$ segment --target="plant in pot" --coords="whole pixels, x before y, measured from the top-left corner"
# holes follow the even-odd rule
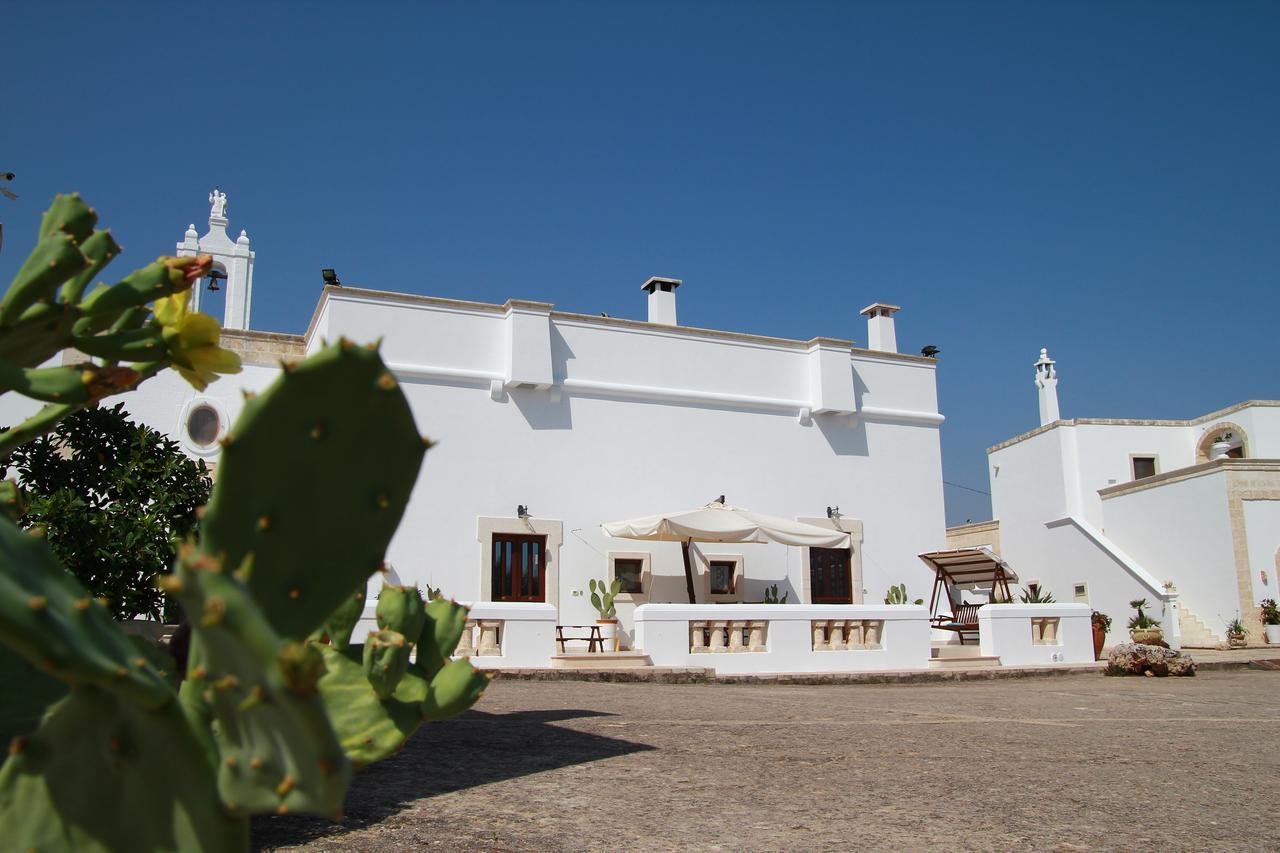
[[[1264,599],[1260,605],[1260,614],[1268,644],[1280,644],[1280,610],[1275,599]]]
[[[1099,611],[1092,611],[1091,618],[1095,660],[1100,660],[1106,637],[1109,632],[1113,620],[1107,615]]]
[[[1162,640],[1163,634],[1159,621],[1152,619],[1144,613],[1144,608],[1148,607],[1148,601],[1144,598],[1131,601],[1129,605],[1136,610],[1136,615],[1130,618],[1128,625],[1131,638],[1135,643],[1144,644],[1151,644]]]
[[[1234,445],[1234,433],[1230,431],[1226,431],[1215,437],[1210,449],[1210,459],[1213,460],[1227,458]]]
[[[1243,648],[1247,646],[1247,633],[1245,628],[1240,619],[1236,618],[1227,623],[1226,631],[1229,648]]]
[[[608,651],[618,651],[618,642],[615,600],[621,589],[621,579],[615,579],[611,585],[593,579],[589,581],[590,600],[600,617],[597,621],[604,644],[604,649]]]
[[[903,605],[908,604],[923,605],[923,599],[916,599],[913,601],[908,598],[907,590],[905,584],[900,584],[896,585],[891,585],[884,599],[885,604],[896,605]]]
[[[1039,586],[1032,586],[1020,594],[1020,599],[1023,604],[1048,604],[1055,603],[1052,593],[1048,592]]]

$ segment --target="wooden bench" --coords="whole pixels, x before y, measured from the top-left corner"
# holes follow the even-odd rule
[[[983,604],[952,604],[952,615],[938,615],[933,618],[933,627],[957,632],[961,645],[965,643],[964,636],[965,632],[975,633],[979,631],[978,618],[978,612]]]
[[[604,651],[604,643],[598,623],[592,625],[556,625],[557,640],[562,654],[567,652],[564,641],[588,641],[588,653]],[[579,635],[567,636],[563,633],[565,628],[574,629],[589,629],[589,633],[584,636]]]

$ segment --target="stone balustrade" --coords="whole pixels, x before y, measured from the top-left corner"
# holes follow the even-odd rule
[[[852,605],[644,604],[635,610],[635,647],[649,656],[655,666],[709,667],[723,673],[837,672],[924,669],[930,661],[930,627],[926,609],[913,605]]]
[[[814,651],[832,651],[866,649],[880,649],[884,626],[884,620],[844,619],[833,620],[812,620],[811,625]]]

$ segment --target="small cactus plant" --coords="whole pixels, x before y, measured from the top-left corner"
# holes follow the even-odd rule
[[[0,704],[9,709],[13,691],[37,688],[54,701],[38,720],[24,708],[0,774],[0,819],[6,845],[21,849],[242,849],[248,845],[248,815],[302,811],[338,816],[353,768],[396,751],[421,722],[457,714],[476,701],[489,679],[464,660],[450,660],[466,621],[466,608],[437,597],[425,605],[414,588],[388,588],[378,601],[378,629],[362,649],[349,641],[363,610],[366,580],[378,570],[415,482],[427,444],[417,432],[406,400],[375,350],[342,341],[287,369],[272,387],[251,401],[225,440],[220,470],[198,540],[182,544],[174,570],[159,581],[191,617],[191,646],[185,680],[175,689],[171,661],[137,645],[61,565],[38,535],[28,534],[0,511],[0,665],[18,676],[3,683]],[[58,402],[0,440],[0,453],[56,423],[69,409],[96,401],[106,367],[84,367],[78,374],[87,396],[63,375],[34,374],[35,366],[69,345],[109,361],[143,355],[148,360],[107,390],[117,390],[172,364],[201,382],[225,366],[198,327],[172,339],[166,334],[191,318],[169,305],[166,321],[148,324],[145,302],[189,285],[196,259],[164,259],[116,285],[81,296],[89,278],[113,252],[109,237],[88,234],[93,213],[77,201],[55,202],[55,226],[0,304],[0,363],[0,389],[38,392]],[[16,490],[0,492],[0,505],[17,500]]]
[[[892,605],[903,605],[908,604],[923,605],[923,599],[909,600],[905,584],[898,584],[896,585],[891,585],[884,599],[884,603]]]
[[[594,579],[589,580],[590,601],[599,614],[600,620],[612,620],[616,618],[615,600],[621,589],[621,580],[615,578],[611,585],[606,585],[604,581],[598,581]]]

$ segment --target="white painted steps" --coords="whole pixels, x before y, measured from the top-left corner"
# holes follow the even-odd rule
[[[981,667],[994,667],[1000,665],[1000,659],[995,656],[982,656],[980,647],[975,644],[937,644],[932,647],[929,669],[965,669]]]
[[[552,668],[583,669],[611,669],[653,666],[650,658],[642,651],[627,650],[615,652],[579,652],[556,654],[551,657]]]

